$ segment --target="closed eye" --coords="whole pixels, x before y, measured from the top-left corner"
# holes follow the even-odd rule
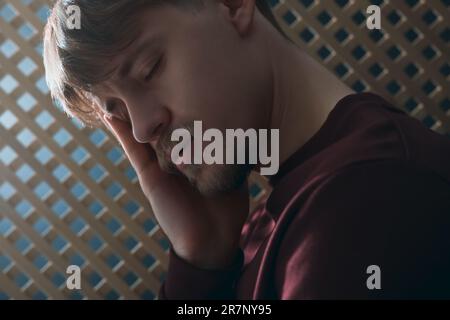
[[[155,74],[156,74],[160,67],[162,63],[163,57],[162,55],[158,60],[154,66],[146,76],[145,79],[145,81],[148,81],[152,79]]]

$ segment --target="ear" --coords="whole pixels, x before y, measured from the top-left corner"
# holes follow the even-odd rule
[[[241,36],[245,36],[250,30],[253,22],[255,10],[255,0],[221,0],[221,6],[223,6],[228,19],[235,27],[238,32]]]

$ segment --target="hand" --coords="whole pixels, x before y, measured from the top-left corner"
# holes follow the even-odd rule
[[[232,263],[238,251],[241,232],[244,223],[248,215],[249,207],[248,189],[246,185],[240,190],[222,195],[210,197],[202,196],[184,177],[166,173],[160,169],[155,152],[150,144],[140,144],[134,138],[130,124],[115,118],[110,118],[106,116],[101,119],[117,138],[136,172],[142,189],[149,201],[159,224],[169,239],[176,254],[190,263],[198,267],[208,269],[216,269],[225,268]]]

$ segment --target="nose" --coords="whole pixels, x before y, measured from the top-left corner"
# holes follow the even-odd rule
[[[142,112],[135,115],[131,117],[133,133],[135,140],[141,143],[148,143],[152,142],[157,141],[164,131],[167,126],[169,122],[169,118],[168,113],[166,108],[162,107],[152,108],[152,110],[148,112]]]
[[[170,112],[164,105],[151,98],[147,97],[145,100],[137,99],[129,99],[126,103],[132,126],[135,140],[141,143],[150,143],[158,140],[158,139],[170,123]]]

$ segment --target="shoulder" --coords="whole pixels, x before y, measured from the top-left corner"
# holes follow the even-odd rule
[[[367,266],[378,265],[391,276],[398,279],[392,278],[386,294],[407,293],[403,290],[409,277],[424,277],[417,273],[427,268],[439,268],[431,264],[424,266],[430,261],[450,249],[448,231],[450,224],[450,201],[448,196],[450,189],[447,184],[434,176],[413,167],[404,161],[387,160],[360,164],[344,168],[324,178],[302,204],[297,206],[291,220],[287,224],[280,246],[277,276],[283,287],[278,289],[287,294],[325,298],[370,296],[366,286]],[[294,271],[302,275],[302,281],[291,286],[286,281]]]
[[[397,120],[400,117],[411,118],[402,111],[396,108],[380,96],[370,93],[361,93],[348,96],[339,101],[329,118],[328,125],[325,131],[326,139],[330,141],[324,149],[318,154],[310,165],[315,173],[326,172],[336,172],[335,176],[332,176],[334,182],[339,182],[342,175],[351,175],[356,174],[361,163],[367,166],[384,161],[408,161],[409,155],[409,150]]]
[[[349,109],[366,107],[368,106],[378,108],[378,111],[389,112],[393,113],[407,116],[406,112],[396,107],[386,99],[379,95],[372,92],[365,92],[361,93],[357,93],[346,96],[337,102],[336,108],[351,108]]]
[[[392,212],[396,215],[404,216],[408,212],[414,212],[420,210],[429,211],[429,207],[418,206],[421,202],[424,205],[434,202],[434,207],[439,208],[439,202],[449,202],[443,201],[450,192],[450,185],[441,177],[426,169],[402,159],[393,158],[377,160],[373,159],[360,162],[354,162],[333,172],[324,174],[313,179],[317,181],[310,189],[300,206],[292,206],[303,213],[295,217],[300,220],[306,215],[314,215],[314,219],[320,219],[323,215],[330,219],[334,216],[341,221],[345,218],[360,219],[368,219],[370,214],[374,214],[379,219],[388,212]]]

